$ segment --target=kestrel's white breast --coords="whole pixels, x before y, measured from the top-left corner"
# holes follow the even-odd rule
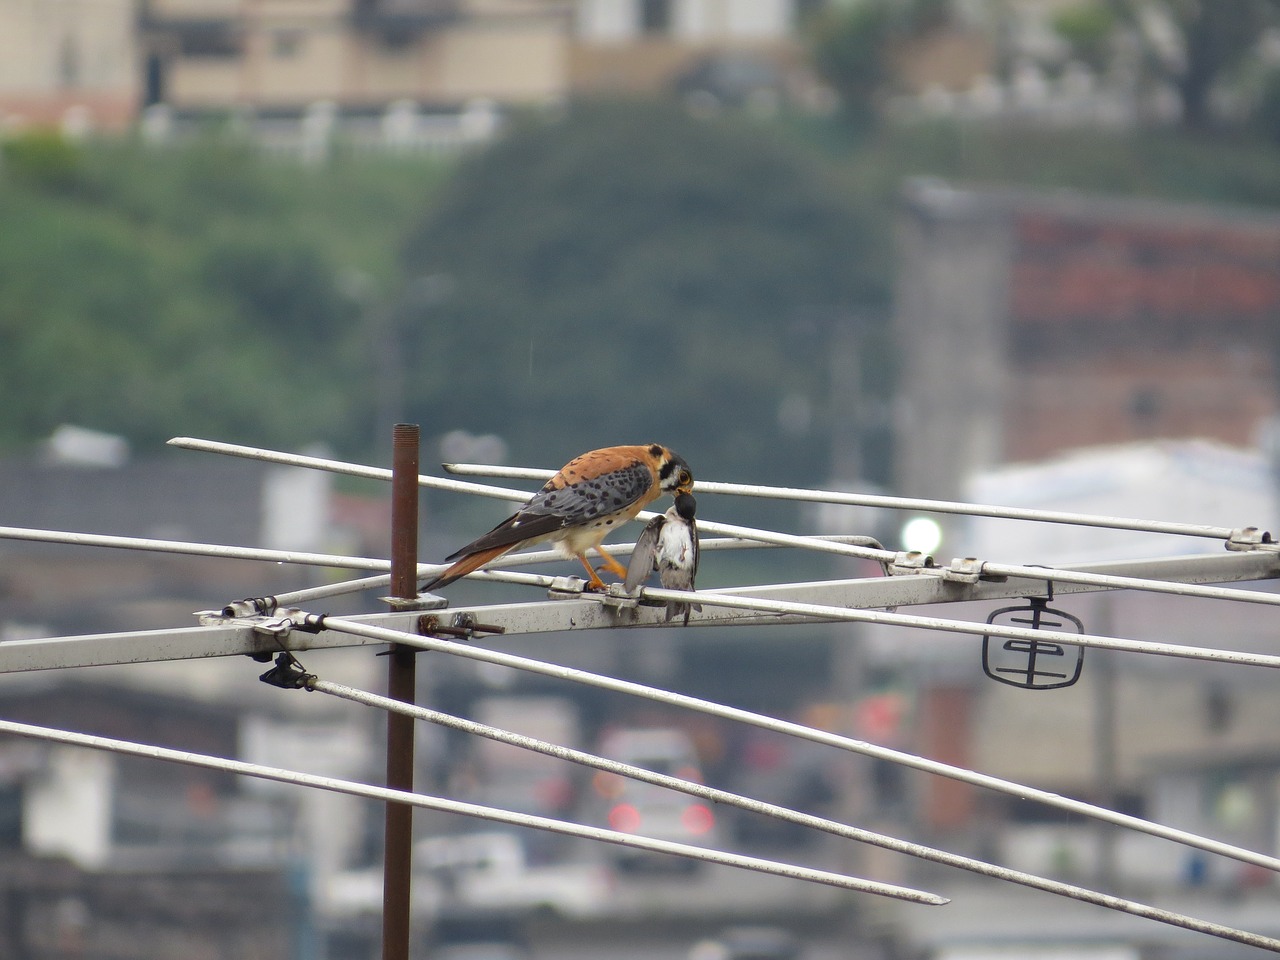
[[[557,531],[550,539],[562,553],[569,558],[586,552],[599,546],[608,534],[631,519],[637,510],[625,510],[601,516],[586,522]]]

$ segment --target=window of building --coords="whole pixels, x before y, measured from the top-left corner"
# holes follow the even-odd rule
[[[642,33],[648,35],[670,33],[672,23],[672,0],[640,0],[640,27]]]
[[[271,39],[272,56],[281,59],[295,58],[300,52],[304,41],[303,32],[296,30],[278,30],[273,32]]]
[[[22,848],[22,792],[21,785],[17,783],[0,783],[0,850],[15,850]]]
[[[58,66],[58,77],[59,85],[65,89],[72,89],[78,87],[81,81],[81,60],[79,47],[74,38],[67,35],[63,40],[59,51]]]
[[[232,24],[220,22],[193,22],[182,26],[178,32],[178,45],[181,54],[188,57],[231,58],[239,56],[242,51],[242,37]]]

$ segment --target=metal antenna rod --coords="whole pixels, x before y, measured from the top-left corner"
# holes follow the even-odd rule
[[[428,650],[440,652],[651,700],[876,758],[1073,812],[1280,872],[1280,859],[1039,789],[915,755],[718,703],[629,681],[468,644],[405,633],[340,617],[316,618],[325,629],[378,640],[407,643]],[[678,591],[655,591],[655,595],[684,594]],[[313,616],[298,611],[295,615],[301,621]]]
[[[291,563],[332,568],[389,572],[392,563],[385,559],[137,537],[80,533],[47,529],[0,526],[0,539],[187,555],[219,559],[241,559],[280,564]],[[301,589],[275,597],[280,605],[296,604],[329,597],[389,586],[391,578],[389,574]],[[552,549],[505,556],[487,565],[486,570],[565,561],[564,555]],[[780,545],[739,538],[702,539],[700,549],[710,551],[729,549],[771,549]],[[417,565],[417,576],[423,580],[436,575],[449,565],[421,563]],[[618,543],[610,551],[625,556],[634,549],[635,543]],[[858,541],[862,538],[838,535],[819,538],[836,542]]]
[[[1058,523],[1227,540],[1233,536],[1232,528],[1210,525],[1116,517],[1069,512],[914,498],[907,498],[859,493],[699,480],[695,484],[696,492],[893,509]],[[441,465],[446,472],[462,476],[483,476],[506,479],[525,479],[544,480],[555,472],[542,469],[470,464],[446,463]]]
[[[393,600],[413,604],[417,597],[417,579],[419,426],[401,423],[394,426],[393,441],[391,580]],[[409,960],[411,935],[411,874],[413,806],[401,803],[385,804],[383,946],[383,960]],[[396,712],[387,715],[386,784],[391,789],[412,793],[414,780],[414,726],[412,719]],[[403,644],[393,642],[388,659],[388,695],[392,699],[413,705],[416,698],[416,650]]]
[[[170,439],[167,444],[181,448],[230,455],[255,460],[322,470],[339,474],[382,480],[390,479],[390,470],[328,459],[207,440],[181,437]],[[699,528],[705,532],[749,539],[785,546],[790,546],[889,563],[898,555],[893,551],[845,543],[840,540],[798,536],[699,520]],[[430,488],[522,502],[529,498],[531,492],[420,474],[418,481],[420,485]],[[650,520],[657,514],[645,511],[637,515],[638,520]]]
[[[244,559],[275,563],[288,563],[349,569],[389,570],[389,562],[385,560],[306,552],[111,535],[91,534],[21,527],[0,526],[0,539],[134,550],[229,559]]]
[[[278,606],[294,606],[321,599],[389,586],[390,574],[339,582],[278,594],[275,598]],[[529,565],[566,562],[564,555],[557,550],[543,550],[505,556],[490,562],[484,569],[492,571]],[[750,549],[776,549],[779,545],[737,538],[701,539],[699,548],[703,551]],[[447,564],[418,564],[418,578],[425,580],[446,568]],[[628,556],[635,548],[634,541],[610,545],[610,553],[617,556]],[[837,542],[848,542],[848,537],[839,535],[825,538]]]
[[[645,595],[658,600],[676,600],[750,610],[770,610],[775,613],[806,615],[825,619],[877,623],[976,636],[988,636],[1029,641],[1042,641],[1191,659],[1280,668],[1280,655],[1255,653],[1098,635],[952,620],[943,618],[777,600],[761,600],[706,591],[677,591],[656,588],[644,588]]]
[[[516,747],[688,794],[712,803],[734,807],[914,857],[1183,928],[1261,946],[1256,935],[1120,897],[906,841],[701,784],[638,767],[427,708],[411,706],[345,685],[318,679],[311,682],[309,689],[376,708],[398,713]]]
[[[513,826],[529,828],[742,869],[888,897],[925,905],[943,905],[950,899],[929,892],[786,863],[675,842],[656,839],[524,813],[269,766],[128,741],[4,720],[0,720],[0,733],[194,766],[272,781],[331,791],[343,794],[477,818]],[[1274,949],[1280,952],[1280,940]]]
[[[1116,637],[967,621],[826,604],[809,603],[710,591],[681,591],[655,587],[641,587],[639,596],[664,601],[678,601],[786,616],[808,617],[816,620],[873,623],[951,633],[1040,641],[1231,664],[1280,668],[1280,655],[1175,644]],[[550,588],[555,586],[556,578],[530,573],[481,570],[469,575],[498,582],[517,583]]]
[[[1103,575],[1074,573],[1056,568],[1000,565],[998,574],[1050,580],[1216,599],[1228,599],[1266,605],[1280,605],[1280,595],[1187,584],[1172,586],[1166,583],[1135,578],[1115,578],[1114,582],[1104,582]],[[704,532],[871,560],[884,564],[893,563],[900,555],[892,551],[699,519],[699,528]],[[167,442],[175,446],[380,479],[389,479],[389,471],[330,460],[192,438],[174,438]],[[419,484],[434,488],[521,501],[528,498],[529,492],[420,475]],[[1199,529],[1202,535],[1229,539],[1234,532],[1226,528],[1125,520],[1117,518],[1093,518],[1112,521],[1095,525],[1127,527],[1128,523],[1147,524],[1143,528],[1155,533],[1155,526],[1186,528],[1177,531],[1166,529],[1158,532],[1193,534],[1188,531]],[[544,475],[547,471],[508,468],[523,474]],[[650,520],[655,514],[643,511],[637,519]],[[996,573],[996,565],[989,565],[992,573]]]

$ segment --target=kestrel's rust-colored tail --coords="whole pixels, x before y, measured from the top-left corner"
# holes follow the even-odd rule
[[[458,560],[434,579],[424,584],[422,589],[427,591],[445,586],[466,575],[509,551],[512,546],[498,546],[470,553]]]

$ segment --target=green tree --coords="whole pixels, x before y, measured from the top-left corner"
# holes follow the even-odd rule
[[[1073,57],[1100,74],[1106,70],[1111,59],[1113,42],[1119,22],[1116,11],[1103,0],[1092,0],[1063,9],[1054,15],[1052,22],[1053,29],[1070,46]]]
[[[947,0],[853,0],[829,6],[815,14],[807,24],[810,58],[816,72],[837,94],[846,117],[858,126],[874,122],[886,94],[892,93],[896,78],[896,59],[906,42],[942,28],[949,20]]]
[[[179,432],[204,434],[291,447],[318,440],[351,452],[366,450],[372,417],[367,388],[372,366],[358,306],[342,289],[343,272],[355,269],[391,278],[407,211],[420,209],[440,174],[433,164],[341,163],[300,176],[297,167],[265,160],[241,143],[212,140],[170,150],[149,150],[129,141],[80,146],[40,132],[7,140],[0,163],[0,415],[0,448],[42,439],[62,421],[118,432],[145,448]]]
[[[1171,83],[1177,91],[1181,102],[1183,123],[1190,130],[1203,130],[1212,125],[1211,94],[1218,83],[1230,77],[1257,47],[1259,39],[1267,28],[1280,22],[1280,0],[1111,0],[1118,15],[1133,28],[1140,41],[1145,60],[1155,74]],[[1164,27],[1172,31],[1174,44],[1166,43]]]
[[[453,294],[419,317],[407,341],[414,377],[412,407],[420,421],[504,434],[520,460],[546,461],[549,433],[568,443],[558,454],[610,443],[660,440],[687,452],[704,474],[816,480],[826,464],[820,423],[779,425],[780,407],[824,417],[827,330],[861,304],[885,298],[887,253],[822,160],[763,129],[732,120],[697,120],[666,106],[636,102],[577,106],[561,119],[531,121],[463,167],[406,245],[406,274],[448,274]]]

